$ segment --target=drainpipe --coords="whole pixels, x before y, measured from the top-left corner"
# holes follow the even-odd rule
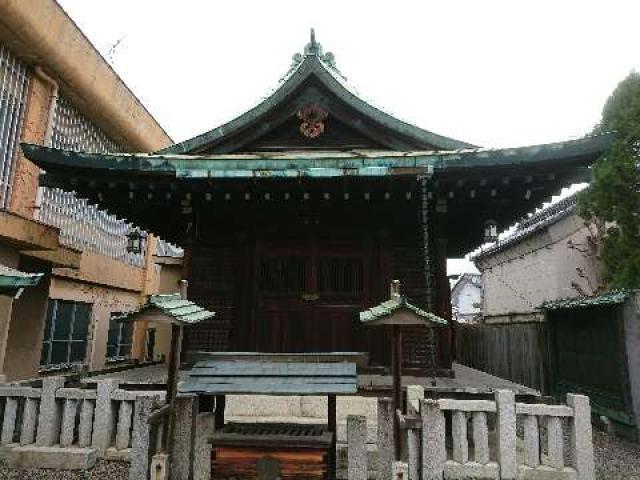
[[[51,89],[51,96],[50,98],[48,114],[43,144],[48,147],[51,146],[51,142],[52,138],[54,117],[58,99],[59,85],[52,77],[45,73],[41,66],[42,65],[36,65],[34,69],[35,75],[49,85]]]

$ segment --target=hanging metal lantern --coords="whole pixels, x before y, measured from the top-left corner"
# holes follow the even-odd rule
[[[127,235],[127,252],[130,253],[138,254],[142,253],[143,249],[143,245],[148,233],[135,229],[130,231]]]
[[[493,220],[487,220],[484,225],[484,239],[485,243],[489,242],[493,242],[497,241],[498,237],[498,231],[497,222]]]

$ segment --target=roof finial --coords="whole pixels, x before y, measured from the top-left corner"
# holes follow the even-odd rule
[[[310,41],[305,47],[305,52],[304,50],[305,55],[315,55],[319,57],[323,57],[323,52],[321,44],[316,41],[315,34],[315,29],[311,27],[310,34]]]

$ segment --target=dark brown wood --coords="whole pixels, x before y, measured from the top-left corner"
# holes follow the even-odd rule
[[[332,441],[328,456],[328,480],[335,480],[336,476],[336,446],[337,426],[336,395],[329,395],[327,403],[328,409],[327,413],[328,423],[327,427],[330,433],[332,433]]]
[[[163,446],[170,455],[171,451],[171,440],[175,423],[175,412],[173,409],[174,401],[177,395],[177,388],[182,344],[183,326],[176,324],[172,324],[171,348],[169,358],[167,385],[167,396],[166,403],[171,407],[167,428],[163,428],[162,436],[163,434],[162,443]]]
[[[401,327],[397,325],[391,326],[392,358],[393,397],[393,413],[394,449],[394,454],[397,461],[401,460],[401,435],[400,420],[397,413],[402,411],[402,334]]]
[[[215,395],[215,403],[214,424],[215,430],[222,429],[225,424],[225,418],[226,396],[224,395]]]

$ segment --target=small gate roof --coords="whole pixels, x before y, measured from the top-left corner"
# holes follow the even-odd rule
[[[129,321],[134,321],[142,317],[149,318],[156,321],[186,325],[195,324],[215,316],[215,312],[209,311],[193,302],[181,298],[180,293],[175,294],[157,295],[152,295],[149,299],[147,303],[135,310],[116,317],[115,320],[124,322]]]
[[[183,393],[214,394],[257,394],[280,395],[338,395],[355,394],[357,390],[357,381],[356,364],[351,362],[331,363],[307,363],[256,361],[203,361],[195,364],[188,376],[187,380],[179,385],[179,391]]]
[[[629,290],[620,289],[608,291],[600,295],[592,297],[567,299],[555,301],[551,301],[543,303],[540,308],[544,310],[555,310],[579,308],[593,307],[620,304],[626,301],[630,294]]]
[[[7,293],[12,294],[19,289],[35,285],[39,282],[43,275],[42,273],[26,273],[0,264],[0,294]]]
[[[409,303],[404,296],[393,298],[360,313],[360,322],[373,325],[401,324],[433,324],[436,326],[445,326],[449,323],[444,319]],[[405,321],[394,322],[391,317],[403,311],[409,312],[413,321],[409,323]]]

